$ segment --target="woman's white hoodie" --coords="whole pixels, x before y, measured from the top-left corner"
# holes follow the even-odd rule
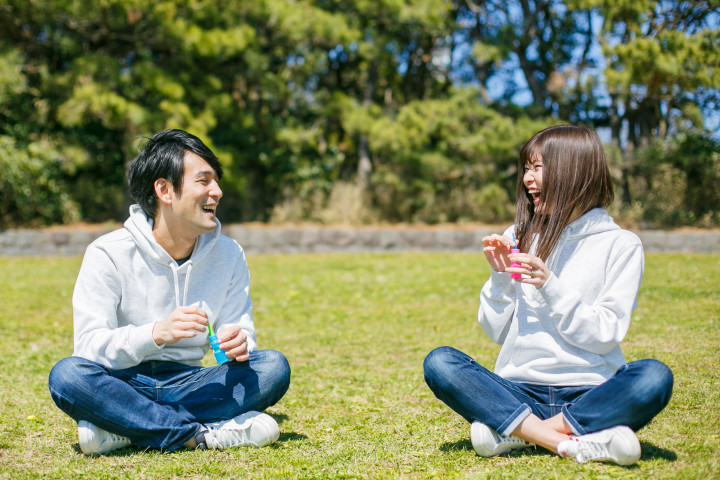
[[[643,274],[644,260],[642,243],[636,235],[617,226],[604,209],[596,208],[574,221],[566,228],[546,264],[552,275],[541,289],[511,280],[509,273],[500,273],[493,270],[480,295],[479,322],[485,332],[494,342],[502,345],[494,371],[505,379],[525,383],[547,385],[587,385],[600,384],[612,377],[625,361],[620,345],[628,330]],[[515,227],[510,227],[505,234],[509,236]]]
[[[74,339],[74,355],[102,364],[111,369],[128,368],[149,360],[174,361],[198,367],[209,347],[208,334],[199,332],[192,338],[183,339],[174,344],[157,345],[152,338],[153,324],[164,319],[179,306],[198,306],[206,311],[215,333],[228,325],[239,325],[247,337],[249,352],[256,349],[256,336],[249,293],[250,278],[243,249],[233,240],[220,234],[221,225],[218,220],[216,231],[198,236],[190,258],[180,266],[155,240],[152,231],[152,222],[138,205],[133,205],[123,228],[100,237],[87,248],[73,293]]]

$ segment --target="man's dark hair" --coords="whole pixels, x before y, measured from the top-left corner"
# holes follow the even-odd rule
[[[177,129],[170,129],[158,133],[149,138],[144,148],[129,166],[128,181],[130,194],[141,207],[149,218],[154,218],[157,207],[157,198],[154,188],[154,184],[157,179],[163,178],[169,181],[177,194],[181,194],[184,169],[184,157],[187,152],[191,152],[203,158],[216,172],[218,179],[222,178],[223,170],[217,157],[199,138],[187,132]]]

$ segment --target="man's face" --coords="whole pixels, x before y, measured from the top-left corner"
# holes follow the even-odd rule
[[[215,210],[223,193],[219,186],[217,174],[211,166],[201,157],[191,152],[186,152],[184,158],[184,170],[181,194],[173,192],[172,210],[180,228],[188,229],[186,233],[197,235],[214,231],[217,228]]]

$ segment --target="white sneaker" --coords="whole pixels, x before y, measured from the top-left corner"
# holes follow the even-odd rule
[[[104,454],[114,450],[126,447],[131,445],[130,439],[118,435],[112,434],[100,428],[85,420],[81,420],[78,424],[79,445],[83,453],[87,455],[98,454]]]
[[[637,462],[641,455],[641,449],[639,441],[633,431],[628,426],[619,426],[589,434],[578,436],[559,443],[557,449],[559,454],[565,457],[573,457],[579,463],[584,463],[592,460],[613,462],[619,465],[631,465]]]
[[[531,447],[533,444],[513,435],[507,436],[500,435],[491,428],[484,424],[476,421],[471,424],[471,440],[474,450],[479,456],[486,457],[491,457],[499,455],[515,450]]]
[[[277,423],[270,415],[254,411],[250,411],[229,420],[205,425],[207,429],[205,433],[205,446],[210,449],[225,449],[245,445],[257,447],[261,447],[274,442],[279,438],[279,428]]]

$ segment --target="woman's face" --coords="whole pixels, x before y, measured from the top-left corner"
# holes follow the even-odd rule
[[[542,202],[543,174],[542,166],[543,167],[542,157],[538,154],[534,154],[524,168],[523,182],[528,192],[533,198],[534,209],[535,213],[550,213],[548,212],[544,212],[544,206]]]

